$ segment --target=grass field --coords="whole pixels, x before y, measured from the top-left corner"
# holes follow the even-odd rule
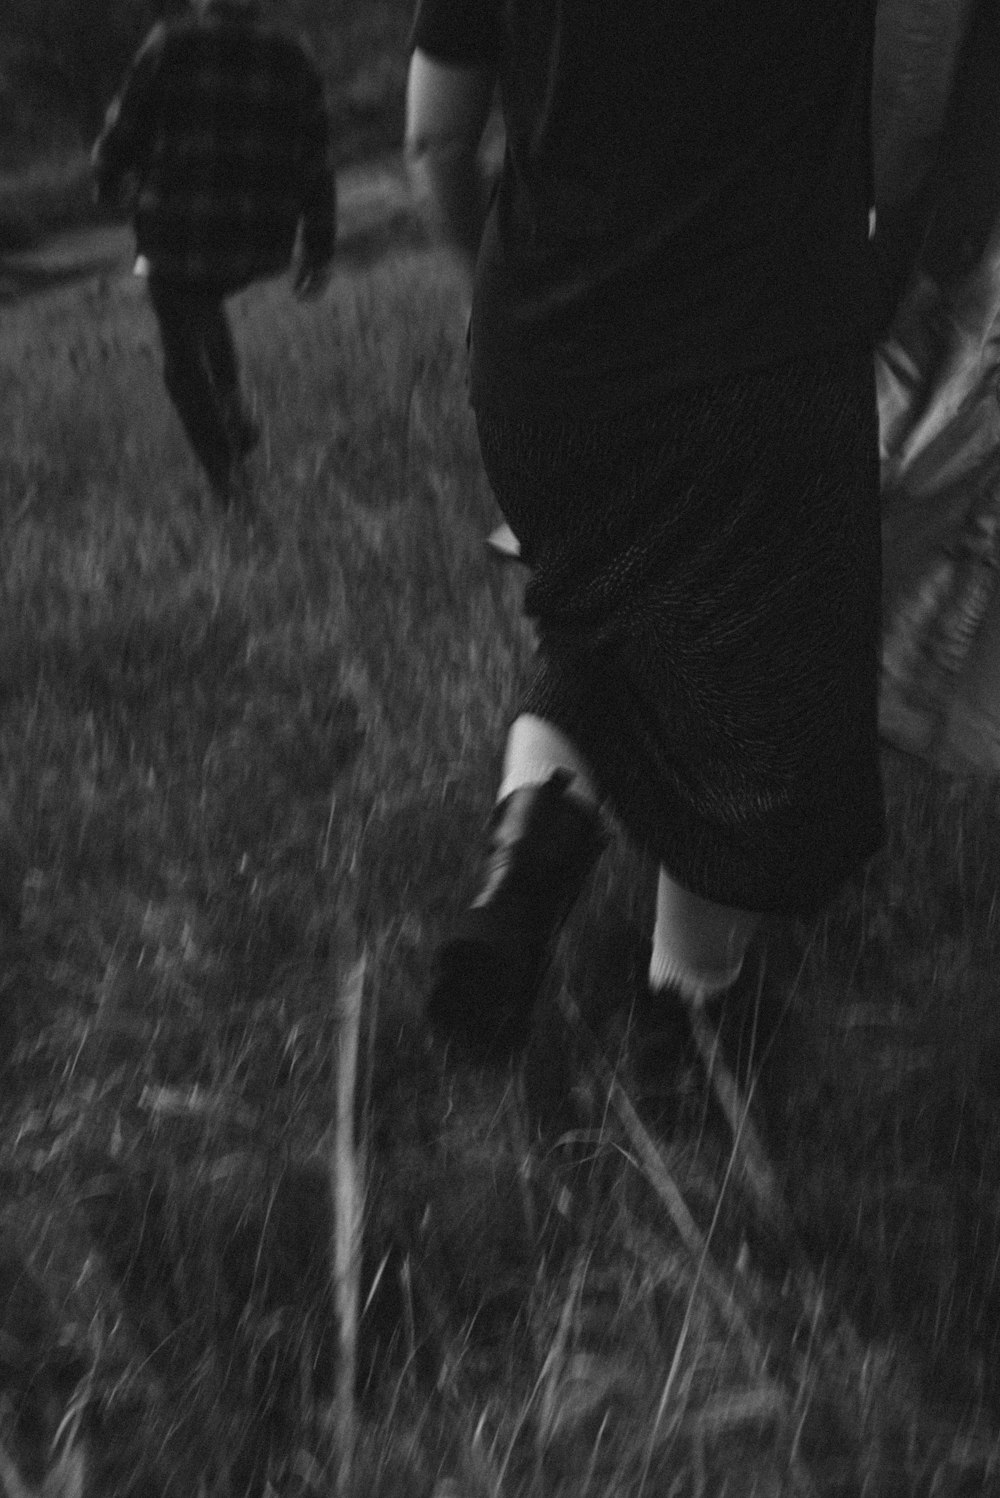
[[[423,1039],[418,1014],[434,945],[466,888],[509,717],[532,657],[517,573],[491,563],[482,538],[495,519],[465,402],[461,297],[446,265],[425,247],[362,234],[320,304],[303,309],[277,284],[239,297],[233,317],[265,434],[256,469],[263,520],[252,528],[211,509],[161,388],[154,328],[138,282],[109,276],[1,308],[0,802],[7,855],[0,892],[21,905],[21,932],[4,948],[0,1112],[0,1485],[39,1484],[55,1437],[65,1491],[116,1497],[354,1494],[386,1498],[767,1498],[943,1498],[1000,1493],[1000,1018],[997,1013],[1000,853],[998,795],[887,757],[892,833],[887,851],[816,927],[801,931],[793,1008],[800,1034],[777,1173],[795,1233],[769,1222],[746,1166],[695,1096],[670,1137],[653,1137],[628,1109],[612,1047],[627,986],[615,949],[623,919],[649,919],[653,875],[617,840],[564,943],[563,961],[524,1068],[512,1079],[445,1071]],[[343,1480],[330,1185],[341,1003],[353,977],[363,996],[357,1114],[365,1193],[353,1476]],[[604,1041],[598,1052],[554,999],[569,994]]]

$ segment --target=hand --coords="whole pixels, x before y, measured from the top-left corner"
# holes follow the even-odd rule
[[[330,263],[302,261],[295,270],[293,282],[293,291],[298,300],[312,300],[318,298],[325,290],[329,282],[331,271]]]

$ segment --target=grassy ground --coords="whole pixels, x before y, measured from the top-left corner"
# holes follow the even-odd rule
[[[300,1495],[333,1492],[337,1452],[330,1410],[338,1363],[329,1271],[331,1138],[339,998],[354,962],[366,954],[358,1114],[367,1162],[354,1492],[440,1498],[796,1495],[947,1498],[1000,1491],[998,1355],[1000,1222],[997,795],[887,760],[893,827],[887,853],[800,942],[793,1008],[799,1035],[776,1167],[794,1231],[768,1220],[745,1164],[695,1091],[669,1136],[651,1135],[630,1111],[614,1049],[626,997],[621,922],[649,918],[652,874],[617,842],[572,929],[525,1068],[513,1079],[445,1072],[422,1038],[418,1013],[434,945],[462,894],[490,797],[502,734],[532,656],[516,573],[491,564],[481,540],[495,518],[465,406],[460,298],[445,265],[417,244],[380,245],[370,232],[315,309],[298,308],[279,285],[237,299],[234,320],[265,434],[256,474],[266,523],[250,528],[211,510],[161,388],[154,330],[138,282],[106,277],[1,310],[0,385],[7,432],[0,464],[0,803],[4,808],[7,894],[22,910],[2,963],[0,1434],[26,1480],[39,1482],[53,1435],[86,1453],[88,1495]],[[600,1034],[595,1053],[566,996]]]
[[[98,214],[93,199],[92,175],[88,158],[78,150],[69,150],[63,154],[49,156],[13,171],[0,172],[0,253],[31,248],[41,243],[47,235],[82,224],[98,222],[103,216]]]

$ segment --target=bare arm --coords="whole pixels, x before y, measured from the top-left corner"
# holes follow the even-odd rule
[[[406,156],[412,187],[430,224],[456,255],[471,283],[485,215],[486,182],[479,158],[479,148],[496,81],[493,69],[438,62],[417,48],[413,54],[409,70],[406,111]]]

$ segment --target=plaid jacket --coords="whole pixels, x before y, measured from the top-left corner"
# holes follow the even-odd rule
[[[211,0],[200,16],[156,26],[137,53],[93,151],[98,200],[128,199],[134,208],[137,248],[156,272],[186,282],[235,289],[287,267],[301,219],[303,259],[321,265],[333,256],[336,222],[335,182],[330,159],[330,128],[320,77],[297,41],[263,24],[255,4]]]

